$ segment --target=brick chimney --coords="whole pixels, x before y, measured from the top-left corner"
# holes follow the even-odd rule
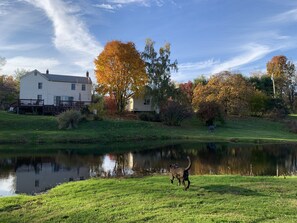
[[[49,74],[49,70],[47,68],[46,73],[47,74]]]
[[[86,71],[86,77],[89,78],[89,73],[90,72]]]

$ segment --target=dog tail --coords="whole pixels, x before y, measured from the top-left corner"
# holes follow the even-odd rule
[[[192,164],[189,156],[187,156],[187,158],[189,162],[188,166],[184,169],[186,170],[189,170],[191,168],[191,164]]]

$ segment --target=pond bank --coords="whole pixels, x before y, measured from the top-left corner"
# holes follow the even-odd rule
[[[297,142],[297,134],[289,132],[285,125],[281,123],[258,118],[228,119],[225,125],[218,125],[213,133],[208,131],[207,127],[203,125],[196,119],[187,120],[179,127],[174,127],[166,126],[161,123],[146,122],[135,120],[115,120],[93,121],[85,121],[80,124],[78,129],[70,130],[58,130],[57,124],[55,117],[47,116],[19,115],[0,112],[0,144],[31,144],[54,143],[70,143],[74,144],[81,143],[102,143],[129,142],[148,140],[155,141],[190,140],[196,141],[227,142],[270,143],[285,142]]]
[[[297,218],[296,209],[296,201],[297,177],[291,177],[253,177],[231,176],[190,176],[191,186],[188,191],[184,191],[181,186],[171,185],[168,176],[152,176],[154,177],[118,179],[92,179],[84,181],[74,182],[61,185],[51,190],[47,193],[34,196],[21,195],[12,197],[0,198],[0,222],[145,222],[246,222],[271,221],[284,222],[295,222]]]

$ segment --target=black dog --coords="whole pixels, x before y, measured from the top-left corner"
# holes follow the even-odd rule
[[[187,190],[188,189],[190,185],[189,176],[189,170],[191,167],[191,161],[189,157],[189,155],[187,158],[189,162],[188,166],[185,168],[178,167],[176,164],[170,165],[170,174],[171,178],[170,179],[172,184],[175,177],[176,178],[177,178],[179,182],[178,185],[180,185],[182,181],[182,185],[183,184],[185,188],[183,189]],[[189,182],[188,183],[186,187],[185,181]]]

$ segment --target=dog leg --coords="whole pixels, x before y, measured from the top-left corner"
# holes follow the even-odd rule
[[[173,185],[174,176],[172,175],[170,179],[170,180]]]
[[[185,180],[182,180],[182,183],[186,191],[186,189]]]
[[[186,188],[184,189],[187,190],[188,189],[190,185],[190,181],[188,180],[187,179],[188,183],[188,184]]]

